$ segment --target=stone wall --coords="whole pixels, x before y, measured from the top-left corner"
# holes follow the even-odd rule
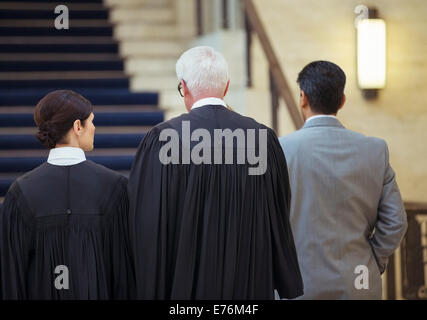
[[[254,0],[282,67],[294,93],[294,97],[298,102],[299,90],[295,81],[298,73],[306,64],[314,60],[329,60],[341,66],[347,75],[346,95],[347,101],[343,109],[338,115],[340,119],[347,128],[384,139],[388,142],[391,159],[403,197],[408,201],[427,201],[427,24],[427,0],[367,0],[363,2],[351,0]],[[385,20],[387,28],[387,79],[386,88],[380,91],[378,99],[371,101],[366,101],[357,85],[356,64],[356,31],[354,25],[355,14],[353,9],[360,4],[377,7],[380,17]],[[255,87],[247,93],[248,113],[264,122],[271,123],[268,115],[269,105],[267,64],[259,45],[256,40],[253,50],[253,70]],[[280,113],[281,123],[279,134],[284,135],[295,130],[287,115],[284,105]]]

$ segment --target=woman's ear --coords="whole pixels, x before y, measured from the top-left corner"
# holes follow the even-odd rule
[[[73,127],[73,131],[76,136],[80,136],[81,135],[82,125],[80,120],[76,120],[75,122],[74,120]]]

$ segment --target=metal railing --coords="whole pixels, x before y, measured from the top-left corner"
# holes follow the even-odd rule
[[[427,203],[416,203],[406,202],[405,207],[407,215],[408,227],[406,234],[402,241],[400,249],[400,258],[398,262],[399,266],[395,265],[395,259],[394,255],[389,259],[389,263],[387,267],[387,299],[394,299],[398,298],[411,299],[427,299]],[[401,270],[398,278],[400,283],[396,283],[396,269]],[[402,288],[400,294],[397,293],[396,287]]]

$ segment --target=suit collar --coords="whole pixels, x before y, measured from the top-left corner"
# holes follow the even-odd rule
[[[316,118],[309,120],[311,121],[306,122],[302,128],[302,129],[314,127],[335,127],[344,128],[344,127],[338,119],[334,117],[316,117]]]

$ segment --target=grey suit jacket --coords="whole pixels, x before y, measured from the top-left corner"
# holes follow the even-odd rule
[[[291,222],[304,285],[304,299],[382,299],[382,284],[380,275],[384,272],[389,257],[399,245],[407,229],[407,220],[401,196],[396,181],[394,172],[390,166],[388,148],[385,141],[377,138],[368,137],[344,128],[336,118],[320,117],[307,122],[299,131],[279,139],[287,160],[292,193],[291,204]],[[356,286],[356,282],[365,286]]]

